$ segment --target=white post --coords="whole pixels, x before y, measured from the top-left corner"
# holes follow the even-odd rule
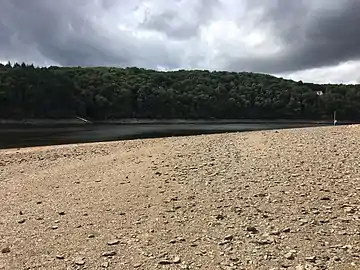
[[[333,120],[334,126],[335,126],[337,122],[336,117],[336,112],[335,110],[333,116]]]

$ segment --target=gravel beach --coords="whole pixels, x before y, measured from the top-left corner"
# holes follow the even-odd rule
[[[274,131],[249,132],[100,143],[0,150],[0,269],[126,269],[261,269],[271,270],[360,269],[360,126],[352,126],[309,128]]]

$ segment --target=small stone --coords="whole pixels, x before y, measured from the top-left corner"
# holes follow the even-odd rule
[[[233,238],[233,235],[228,235],[224,237],[224,240],[229,241],[233,240],[234,236]]]
[[[58,229],[58,226],[52,226],[51,229],[54,230]]]
[[[94,234],[90,234],[89,233],[88,238],[95,238],[95,235]]]
[[[290,233],[291,231],[291,229],[289,228],[285,228],[281,231],[284,233]]]
[[[246,231],[253,233],[258,233],[258,232],[257,228],[252,226],[248,226],[246,229]]]
[[[181,262],[181,258],[178,256],[176,256],[173,261],[173,263],[177,264]]]
[[[350,245],[345,245],[341,247],[343,248],[341,249],[347,250],[351,250],[353,247]]]
[[[293,260],[295,258],[295,254],[293,252],[289,252],[285,254],[284,257],[289,260]]]
[[[309,222],[308,221],[307,219],[301,219],[299,220],[301,224],[302,225],[303,225]]]
[[[58,259],[62,259],[61,260],[65,258],[66,257],[62,254],[60,254],[56,255],[57,260]]]
[[[159,261],[159,264],[162,265],[168,265],[174,263],[172,261],[168,260],[163,260]]]
[[[352,214],[356,213],[356,209],[351,207],[346,207],[345,210],[346,213]]]
[[[117,245],[121,242],[119,240],[115,239],[111,240],[106,243],[109,245]]]
[[[271,235],[276,235],[276,236],[280,235],[280,231],[279,230],[275,230],[273,231],[272,231],[268,234]]]
[[[10,248],[9,247],[5,247],[1,249],[1,253],[5,253],[3,254],[7,253],[10,253]]]
[[[306,257],[305,260],[311,262],[315,262],[316,261],[316,257],[314,256],[308,256],[310,257]]]
[[[59,215],[65,215],[65,212],[63,211],[58,212]]]
[[[142,266],[142,264],[141,263],[137,263],[133,265],[134,268],[138,268]]]
[[[85,261],[83,257],[79,257],[75,258],[73,262],[75,262],[73,263],[80,266],[85,264]]]
[[[108,268],[110,264],[108,263],[110,262],[105,262],[101,264],[101,267],[106,268]]]
[[[21,224],[25,223],[26,219],[21,219],[16,222],[20,224]]]
[[[105,257],[109,257],[113,256],[117,254],[116,251],[107,251],[101,254],[103,255],[101,256]]]

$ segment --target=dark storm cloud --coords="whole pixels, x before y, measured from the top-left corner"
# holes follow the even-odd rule
[[[126,66],[140,64],[146,65],[146,63],[141,63],[141,59],[135,59],[134,51],[136,48],[134,41],[125,34],[118,39],[113,39],[106,30],[101,28],[93,18],[93,14],[89,13],[88,5],[95,1],[76,0],[78,1],[62,0],[61,2],[48,0],[2,0],[0,3],[0,28],[1,32],[0,47],[0,58],[18,59],[27,58],[24,54],[30,48],[34,48],[30,53],[36,50],[47,59],[59,64],[67,66],[94,66],[99,65]],[[110,9],[115,3],[111,0],[97,1],[100,2],[99,8]]]
[[[360,59],[360,0],[200,0],[135,0],[131,2],[122,0],[0,0],[0,60],[34,61],[40,63],[47,61],[61,65],[78,66],[96,66],[100,65],[119,66],[139,66],[149,68],[199,68],[239,70],[273,73],[281,73],[319,67],[335,65],[341,62]],[[234,20],[239,28],[251,25],[258,30],[264,28],[264,35],[269,35],[268,30],[281,42],[281,49],[273,53],[258,55],[249,49],[247,54],[239,54],[226,47],[221,47],[221,38],[210,39],[216,46],[209,44],[202,30],[217,20]],[[241,13],[241,19],[237,20],[226,12]],[[251,10],[258,10],[260,15],[252,16]],[[137,10],[144,11],[144,18],[138,16]],[[117,26],[127,19],[125,28]],[[245,42],[248,37],[244,36],[239,42]],[[230,29],[223,29],[224,35]]]
[[[310,1],[298,1],[278,0],[264,5],[264,15],[257,21],[261,24],[266,25],[271,25],[277,35],[284,43],[284,49],[278,53],[266,58],[253,58],[233,59],[229,61],[228,68],[238,70],[246,70],[250,69],[255,71],[275,73],[286,72],[326,66],[336,65],[342,62],[359,59],[360,55],[360,1],[356,0],[346,0],[338,1],[337,7],[312,10],[309,6]],[[330,0],[322,3],[332,6],[336,1]]]
[[[82,0],[77,0],[75,5],[71,4],[72,1],[66,0],[62,0],[62,4],[57,5],[58,2],[46,0],[2,0],[0,12],[1,19],[7,26],[7,36],[4,40],[10,40],[15,37],[15,41],[19,42],[25,47],[34,47],[45,57],[61,65],[80,66],[105,65],[128,65],[130,61],[116,52],[106,44],[111,44],[109,39],[106,35],[102,35],[91,20],[87,17],[85,7],[86,1]]]

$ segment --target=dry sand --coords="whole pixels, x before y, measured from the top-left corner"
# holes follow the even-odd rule
[[[31,148],[0,151],[0,269],[235,269],[360,269],[360,126],[294,129],[290,130],[241,133],[75,145]]]

